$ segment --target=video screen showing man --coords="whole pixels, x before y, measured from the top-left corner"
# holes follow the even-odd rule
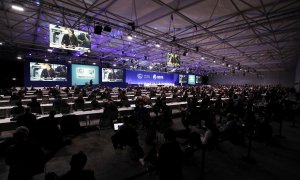
[[[187,76],[185,75],[181,75],[180,73],[179,78],[179,83],[187,83]]]
[[[49,24],[49,45],[50,47],[64,49],[78,51],[90,52],[91,48],[91,37],[89,33],[84,31],[74,29],[57,25],[51,24]]]
[[[102,81],[105,82],[122,82],[123,80],[123,71],[119,69],[113,69],[107,68],[103,68]]]
[[[62,39],[61,44],[63,47],[64,48],[73,48],[78,47],[78,40],[74,33],[74,30],[69,28],[67,28],[67,32],[69,33],[65,34],[64,34]]]
[[[42,70],[41,74],[41,78],[51,78],[49,79],[55,78],[56,75],[54,69],[53,69],[51,64],[46,64],[44,69]]]
[[[31,62],[30,65],[30,81],[67,81],[67,67],[64,65],[55,64],[45,63],[37,63]]]
[[[170,66],[175,67],[176,66],[180,66],[180,58],[178,54],[170,53],[168,53],[167,56],[168,56],[168,60],[167,65]]]

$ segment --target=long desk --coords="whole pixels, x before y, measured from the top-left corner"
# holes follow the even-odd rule
[[[67,114],[57,114],[56,113],[55,118],[61,118],[62,116],[69,115],[76,115],[80,121],[85,121],[90,120],[90,116],[95,116],[99,118],[101,114],[103,114],[104,109],[96,109],[98,110],[79,111],[75,111],[71,113]],[[11,121],[11,118],[6,118],[4,119],[0,119],[0,132],[4,131],[8,131],[13,130],[16,128],[16,125],[14,121]],[[134,110],[135,106],[135,104],[133,104],[129,107],[122,107],[118,108],[118,111],[121,113],[131,112]],[[173,109],[177,107],[184,105],[184,106],[188,103],[184,101],[185,102],[177,102],[167,103],[167,105],[171,107]],[[38,114],[37,119],[45,118],[43,117],[48,117],[48,115],[39,115]],[[144,106],[147,108],[151,109],[154,107],[147,105],[149,106]]]

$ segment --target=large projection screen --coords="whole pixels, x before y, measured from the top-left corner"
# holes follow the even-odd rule
[[[65,65],[59,64],[46,63],[30,62],[30,81],[67,81],[67,68]]]
[[[50,24],[49,27],[49,35],[50,35],[49,39],[50,47],[55,48],[70,50],[79,51],[90,52],[91,48],[91,38],[89,33],[87,32],[82,31],[57,25]]]
[[[83,85],[90,84],[91,81],[92,83],[93,84],[99,84],[99,67],[97,66],[86,65],[72,64],[72,85]]]
[[[102,82],[123,82],[123,70],[121,69],[103,68],[102,68]]]

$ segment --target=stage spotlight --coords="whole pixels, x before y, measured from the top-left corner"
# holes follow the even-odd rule
[[[111,27],[107,25],[105,26],[104,26],[103,30],[107,32],[111,32]]]
[[[20,60],[23,58],[21,56],[17,56],[17,59]]]
[[[94,34],[102,35],[101,34],[103,29],[101,25],[96,25],[94,28]]]
[[[159,45],[158,43],[154,45],[158,48],[160,47],[160,44]]]

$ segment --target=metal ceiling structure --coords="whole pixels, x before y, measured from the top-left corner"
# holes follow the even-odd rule
[[[294,0],[13,0],[1,0],[0,7],[0,40],[3,44],[0,48],[0,52],[5,53],[18,50],[25,59],[56,59],[76,62],[81,61],[89,62],[115,64],[119,67],[145,69],[151,66],[154,70],[167,71],[188,71],[196,73],[205,73],[231,71],[248,71],[258,73],[262,73],[266,71],[287,71],[293,69],[300,52],[300,0]],[[51,53],[47,51],[49,47],[49,24],[55,24],[90,32],[92,39],[92,52],[83,54],[63,51],[56,49]],[[167,55],[168,51],[181,54],[181,68],[174,68],[166,67]],[[111,26],[112,32],[103,31],[101,35],[94,34],[94,24]],[[11,8],[12,4],[18,4],[25,8],[23,12],[16,11]],[[129,34],[133,36],[132,40],[126,39]],[[158,43],[160,47],[155,46]]]

